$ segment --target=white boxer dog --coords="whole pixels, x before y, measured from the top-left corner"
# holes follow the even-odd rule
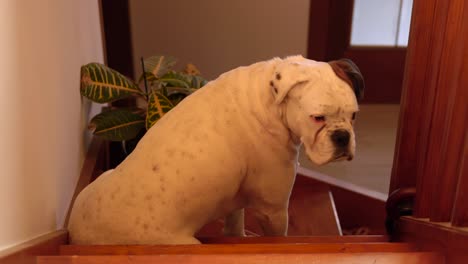
[[[269,236],[283,236],[287,235],[289,198],[295,178],[299,146],[304,144],[307,155],[315,164],[324,164],[333,161],[353,158],[355,147],[353,121],[358,108],[357,99],[362,94],[363,80],[358,68],[350,60],[340,60],[327,63],[309,60],[299,56],[282,59],[276,58],[227,72],[186,98],[153,126],[141,140],[134,151],[116,168],[103,174],[81,192],[74,203],[68,227],[72,244],[194,244],[200,242],[193,236],[201,227],[213,220],[226,216],[225,235],[244,235],[243,208],[252,208],[265,234]]]

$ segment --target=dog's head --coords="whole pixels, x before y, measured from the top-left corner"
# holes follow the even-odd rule
[[[362,76],[356,65],[351,61],[346,59],[334,61],[328,63],[309,60],[301,57],[290,57],[278,63],[274,75],[271,79],[270,86],[276,103],[284,106],[286,123],[295,138],[299,140],[304,144],[306,152],[310,160],[319,165],[338,160],[350,160],[354,157],[355,149],[355,138],[353,126],[358,108],[357,99],[362,98],[364,85]]]

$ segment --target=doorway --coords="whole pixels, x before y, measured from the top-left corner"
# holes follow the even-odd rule
[[[389,188],[398,123],[399,107],[412,7],[412,0],[311,0],[309,26],[308,51],[308,57],[312,59],[328,61],[345,57],[354,61],[360,69],[365,79],[364,99],[360,103],[360,110],[355,127],[357,145],[356,156],[352,162],[330,164],[324,167],[315,166],[301,152],[300,163],[306,173],[314,174],[319,177],[330,177],[361,188],[383,199],[387,197]]]

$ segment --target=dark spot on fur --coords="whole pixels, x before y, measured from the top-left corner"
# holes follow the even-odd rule
[[[279,80],[281,80],[281,76],[280,73],[277,73],[276,75],[276,79]]]
[[[274,82],[272,81],[270,81],[270,86],[274,87]]]
[[[180,174],[180,170],[178,169],[176,169],[176,174],[179,175]]]
[[[167,149],[166,152],[168,157],[172,157],[175,153],[176,152],[172,149]]]
[[[152,195],[149,194],[145,196],[146,201],[147,200],[151,200],[152,199]]]
[[[160,186],[160,190],[163,192],[165,192],[165,190],[166,190],[164,186]]]
[[[273,87],[275,93],[278,93],[277,88],[275,87]]]
[[[190,181],[194,182],[193,181],[195,180],[193,176],[190,178]]]
[[[203,153],[203,149],[200,148],[199,151],[199,153]]]
[[[156,172],[159,170],[159,167],[156,163],[155,165],[153,165],[152,169],[155,173]]]
[[[149,226],[146,222],[145,224],[144,222],[143,227],[145,231],[148,230]]]
[[[160,179],[161,182],[164,182],[165,181],[165,177],[163,176],[161,176]]]

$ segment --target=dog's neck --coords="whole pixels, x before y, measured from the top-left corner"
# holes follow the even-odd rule
[[[256,104],[260,103],[264,106],[256,109],[261,109],[264,111],[252,113],[268,134],[277,140],[280,145],[295,149],[297,150],[301,142],[299,137],[295,136],[289,128],[286,118],[286,103],[284,102],[277,104],[271,89],[269,76],[273,76],[275,68],[271,62],[266,74],[260,75],[264,77],[252,76],[252,82],[256,84],[252,86],[253,91],[250,100],[252,104]]]

